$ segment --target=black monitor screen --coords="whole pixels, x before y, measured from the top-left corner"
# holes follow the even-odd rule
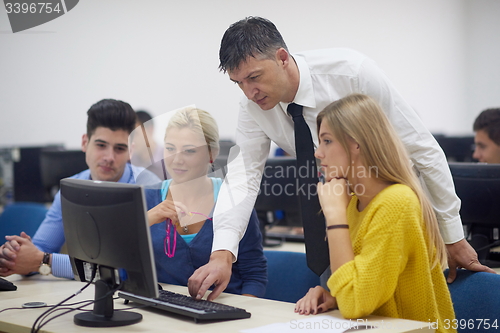
[[[72,176],[89,168],[86,163],[86,156],[84,152],[80,150],[45,150],[40,153],[40,167],[42,184],[52,200],[55,194],[59,189],[61,179]]]
[[[257,213],[274,211],[276,213],[282,215],[281,221],[280,225],[295,226],[302,226],[302,222],[300,214],[300,210],[298,178],[300,176],[296,167],[296,162],[295,158],[285,157],[279,157],[275,158],[268,158],[264,169],[260,186],[260,191],[256,199],[255,208]]]
[[[479,224],[485,226],[500,227],[500,164],[468,163],[449,163],[455,186],[456,193],[461,200],[461,206],[460,215],[464,224]]]
[[[68,252],[71,259],[75,278],[85,282],[90,280],[91,267],[98,267],[99,278],[96,284],[96,299],[103,296],[98,294],[98,283],[102,284],[106,290],[118,289],[147,297],[158,297],[157,281],[154,260],[146,214],[146,207],[143,190],[139,185],[72,179],[62,179],[61,184],[61,193],[62,215]],[[89,322],[78,321],[75,315],[75,323],[86,326],[114,326],[107,321],[95,323],[92,318]]]

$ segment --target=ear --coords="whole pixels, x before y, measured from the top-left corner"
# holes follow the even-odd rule
[[[210,161],[211,165],[215,161],[219,154],[219,150],[217,149],[211,149],[211,151],[209,155],[210,155]]]
[[[353,160],[355,160],[359,157],[360,153],[360,146],[358,142],[351,138],[348,139],[349,143],[348,143],[351,156]]]
[[[288,52],[283,48],[279,48],[276,52],[276,58],[279,64],[285,67],[288,66],[290,60],[290,56]]]
[[[89,138],[88,138],[87,134],[83,134],[82,139],[82,145],[81,147],[83,152],[86,152],[87,151],[87,147],[89,142]]]

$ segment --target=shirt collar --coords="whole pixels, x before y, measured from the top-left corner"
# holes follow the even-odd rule
[[[305,60],[302,56],[298,55],[293,55],[292,57],[295,61],[297,65],[299,72],[299,86],[293,102],[294,103],[310,108],[316,108],[316,102],[314,96],[314,91],[311,77],[309,68]],[[282,109],[286,110],[289,103],[280,102]]]
[[[124,170],[122,177],[117,181],[120,183],[129,183],[132,175],[131,164],[127,163],[124,169]]]
[[[132,172],[132,165],[129,163],[127,163],[124,169],[124,171],[121,178],[117,181],[120,183],[130,183],[130,179],[133,173]],[[92,176],[89,168],[88,171],[88,179],[93,181]]]

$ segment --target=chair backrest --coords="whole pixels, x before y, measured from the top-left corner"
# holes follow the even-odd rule
[[[5,206],[0,218],[0,240],[4,240],[6,235],[19,235],[21,231],[26,232],[29,236],[33,236],[44,219],[48,210],[44,204],[31,202],[17,202]]]
[[[282,251],[273,251],[265,250],[264,254],[268,261],[268,282],[266,291],[264,298],[294,303],[304,296],[310,288],[320,285],[320,278],[307,267],[306,258],[305,253]]]
[[[455,281],[448,285],[451,294],[458,326],[458,332],[490,332],[500,329],[500,275],[482,272],[473,272],[465,270],[459,270]]]

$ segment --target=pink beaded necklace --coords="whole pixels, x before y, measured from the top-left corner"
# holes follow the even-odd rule
[[[164,240],[164,249],[165,255],[169,258],[170,258],[174,257],[176,248],[177,232],[175,231],[175,227],[172,222],[171,219],[167,219],[166,222],[166,236]],[[203,216],[204,217],[209,220],[213,219],[209,217],[204,214],[196,212],[190,212],[190,214],[194,214]],[[171,225],[174,229],[173,234],[173,245],[171,248]]]

